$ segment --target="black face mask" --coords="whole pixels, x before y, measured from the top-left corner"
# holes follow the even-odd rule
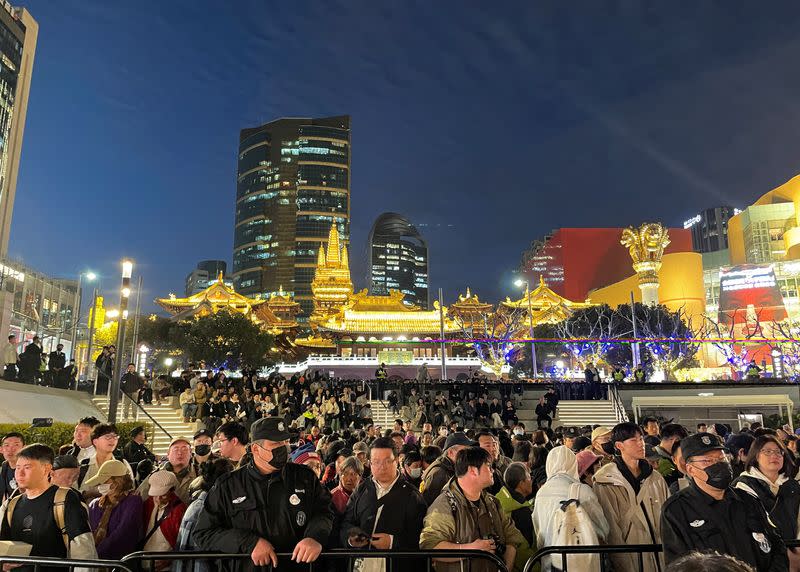
[[[196,455],[201,457],[210,454],[211,450],[211,445],[206,444],[203,444],[195,446],[195,453]]]
[[[610,441],[609,442],[603,443],[601,446],[602,449],[607,455],[612,456],[614,455],[616,451],[615,452],[614,443]]]
[[[272,458],[269,462],[270,465],[276,469],[280,470],[287,464],[288,460],[288,451],[285,445],[281,445],[271,450]]]
[[[715,463],[705,468],[704,471],[708,477],[706,482],[710,486],[720,490],[726,489],[731,483],[733,479],[733,474],[731,464],[726,460]]]

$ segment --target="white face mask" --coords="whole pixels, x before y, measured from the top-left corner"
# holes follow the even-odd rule
[[[105,495],[109,493],[111,489],[111,484],[102,484],[97,487],[98,491],[101,495]]]
[[[422,472],[422,468],[413,468],[409,470],[409,474],[412,478],[416,479],[421,477]]]
[[[524,435],[524,430],[520,429],[516,429],[513,431],[514,435],[520,436]]]

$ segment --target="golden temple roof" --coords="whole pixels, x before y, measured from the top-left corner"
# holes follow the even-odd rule
[[[178,298],[171,294],[168,298],[158,298],[154,301],[171,314],[174,321],[213,314],[223,310],[231,311],[247,315],[255,322],[269,327],[272,331],[293,329],[299,326],[293,317],[299,310],[299,305],[281,291],[268,299],[258,299],[250,298],[238,293],[224,282],[221,272],[216,281],[203,291],[184,298]]]
[[[555,323],[565,320],[576,310],[590,307],[594,305],[588,300],[584,302],[573,302],[561,296],[548,287],[541,276],[539,284],[533,291],[527,290],[521,299],[514,301],[507,297],[505,301],[501,302],[501,306],[510,309],[519,309],[527,311],[530,303],[534,324]]]
[[[340,310],[318,324],[320,330],[338,333],[367,334],[406,334],[410,335],[431,334],[438,335],[440,331],[440,315],[438,302],[434,303],[434,310],[421,310],[415,306],[410,306],[403,303],[404,294],[397,290],[391,290],[388,296],[369,295],[366,289],[352,295]],[[447,316],[447,311],[445,307],[445,333],[457,332],[462,329]]]
[[[465,294],[459,294],[458,301],[449,306],[451,313],[472,313],[476,312],[481,313],[490,312],[492,308],[492,304],[480,301],[477,294],[472,294],[470,289],[468,286]]]

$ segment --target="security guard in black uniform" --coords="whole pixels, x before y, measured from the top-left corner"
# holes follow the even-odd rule
[[[194,542],[201,550],[249,554],[251,559],[222,560],[222,569],[231,572],[250,570],[255,566],[272,565],[276,571],[308,569],[300,564],[316,561],[330,535],[333,523],[330,494],[317,478],[313,471],[306,466],[288,463],[288,440],[290,436],[282,418],[269,417],[256,420],[251,427],[251,445],[252,461],[239,469],[221,477],[209,492],[193,534]],[[275,553],[292,552],[291,562],[279,561]]]
[[[730,487],[733,478],[732,469],[718,437],[709,433],[700,433],[684,438],[680,443],[691,484],[668,499],[664,505],[661,518],[662,539],[665,559],[668,564],[693,550],[702,552],[713,551],[733,556],[751,565],[760,572],[779,572],[788,570],[787,550],[776,527],[768,518],[759,501],[753,496]]]

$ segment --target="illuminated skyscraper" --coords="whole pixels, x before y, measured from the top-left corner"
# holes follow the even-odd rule
[[[429,300],[428,251],[427,244],[417,229],[404,217],[396,213],[383,213],[376,220],[370,232],[368,246],[369,252],[368,279],[370,293],[376,295],[387,295],[391,289],[399,290],[405,294],[405,301],[415,304],[424,309],[428,309]]]
[[[279,119],[258,127],[241,130],[238,163],[236,214],[232,276],[237,291],[251,297],[261,294],[264,298],[282,290],[293,295],[302,308],[300,319],[307,318],[313,309],[311,288],[320,244],[327,242],[331,225],[335,223],[342,244],[349,244],[350,188],[350,124],[349,115],[319,119],[303,118]]]
[[[0,5],[0,256],[6,257],[8,247],[19,166],[31,79],[38,34],[38,24],[25,8],[12,7],[7,1]]]

